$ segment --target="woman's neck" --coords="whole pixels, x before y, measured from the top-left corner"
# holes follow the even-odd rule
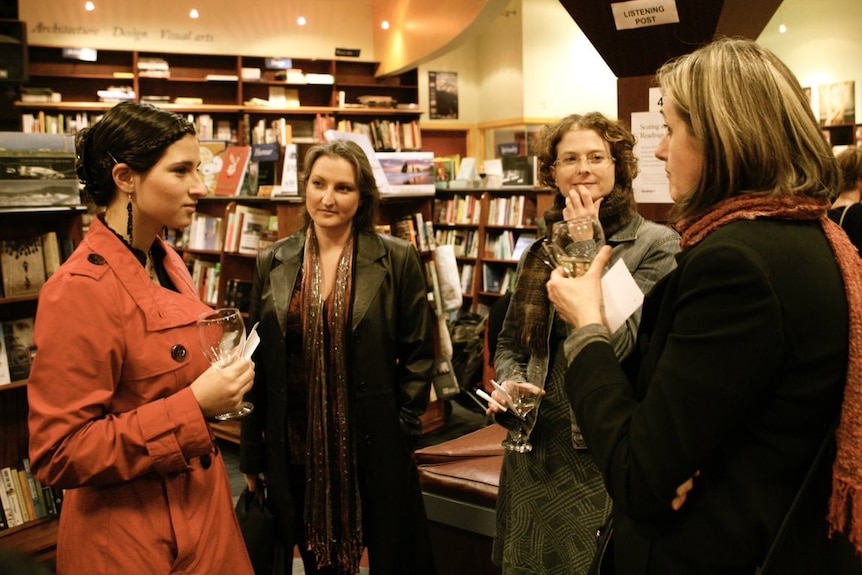
[[[862,195],[857,187],[853,189],[842,191],[831,206],[834,208],[842,207],[858,203],[862,200]]]
[[[324,228],[315,226],[315,233],[319,249],[323,252],[333,248],[340,250],[344,247],[353,231],[352,226],[333,228]]]

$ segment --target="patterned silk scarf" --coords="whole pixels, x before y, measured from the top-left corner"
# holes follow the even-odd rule
[[[819,221],[832,248],[844,281],[849,313],[849,351],[847,376],[839,426],[836,431],[837,453],[833,468],[833,486],[828,517],[831,531],[845,533],[858,552],[862,552],[862,263],[857,250],[840,227],[826,216],[827,203],[806,197],[790,197],[774,198],[761,195],[745,194],[724,201],[702,218],[681,221],[676,227],[681,234],[682,249],[693,246],[717,228],[736,220],[764,218]]]
[[[319,249],[313,226],[309,226],[306,236],[301,299],[305,376],[308,387],[308,423],[306,457],[306,489],[304,515],[308,546],[317,559],[318,567],[334,566],[343,573],[358,573],[362,552],[361,511],[355,460],[355,448],[350,431],[348,377],[346,345],[350,319],[349,307],[352,300],[352,277],[354,253],[353,234],[344,248],[339,261],[332,293],[324,300],[321,293],[321,275]]]

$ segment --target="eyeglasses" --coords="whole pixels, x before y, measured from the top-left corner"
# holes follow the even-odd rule
[[[582,158],[577,156],[568,156],[557,159],[553,164],[556,166],[566,168],[574,167],[581,164],[582,160],[592,166],[600,166],[605,164],[609,161],[613,161],[614,159],[600,153],[591,153]]]

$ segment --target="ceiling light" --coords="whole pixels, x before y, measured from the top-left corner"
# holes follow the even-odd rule
[[[297,19],[297,25],[301,26],[305,26],[307,22],[305,17],[303,16],[299,16]]]
[[[192,8],[189,13],[189,17],[193,19],[197,19],[200,15],[197,9],[193,8]]]
[[[90,12],[95,10],[95,3],[89,0],[85,2],[84,7],[86,11]]]
[[[784,34],[787,30],[786,24],[782,23],[778,26],[779,33]]]
[[[383,20],[381,23],[381,29],[386,30],[387,30],[390,28],[390,24],[387,20]]]

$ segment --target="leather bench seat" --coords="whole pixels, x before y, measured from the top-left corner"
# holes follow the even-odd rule
[[[437,571],[449,575],[501,575],[501,568],[491,562],[493,539],[496,522],[496,503],[504,450],[501,444],[508,432],[498,425],[491,425],[457,438],[418,450],[414,454],[418,469]]]
[[[416,451],[415,456],[419,471],[420,484],[423,491],[456,500],[491,508],[495,508],[503,457],[502,442],[506,435],[506,430],[498,425],[491,425],[454,439]]]

